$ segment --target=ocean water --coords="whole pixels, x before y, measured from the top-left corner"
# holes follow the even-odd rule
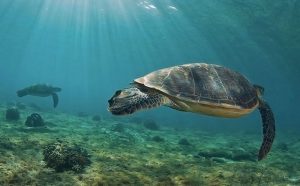
[[[176,0],[154,1],[144,0],[0,0],[0,101],[2,114],[0,124],[0,150],[3,160],[0,164],[0,184],[5,185],[54,185],[58,184],[97,185],[259,185],[300,185],[299,93],[300,65],[300,2],[296,0],[190,0],[186,1]],[[165,107],[161,107],[124,116],[113,116],[108,110],[108,101],[117,90],[127,87],[136,78],[162,68],[196,62],[202,62],[222,65],[239,72],[247,77],[252,83],[262,85],[265,89],[264,99],[270,104],[276,118],[276,137],[272,150],[264,161],[257,162],[250,158],[233,159],[221,154],[226,151],[234,154],[234,149],[241,149],[246,152],[254,152],[254,160],[261,141],[262,131],[261,118],[257,110],[247,116],[237,119],[225,119],[185,112],[181,112]],[[57,138],[71,144],[78,144],[90,153],[91,163],[81,172],[57,172],[46,166],[43,151],[46,144],[53,142]],[[16,96],[16,91],[38,83],[60,87],[58,107],[54,109],[51,97],[28,96],[20,98]],[[49,130],[41,130],[27,131],[24,125],[27,116],[36,112],[54,125],[47,125]],[[20,104],[26,105],[26,109],[20,109],[21,116],[20,120],[11,122],[5,119],[6,108]],[[158,131],[142,127],[150,120],[161,126]],[[182,138],[188,139],[192,145],[184,148],[176,143]],[[206,156],[199,152],[212,148],[220,150],[215,154]],[[152,141],[154,135],[163,138],[163,142]],[[100,115],[101,121],[92,121],[94,115]],[[114,128],[120,124],[125,125],[125,129]]]

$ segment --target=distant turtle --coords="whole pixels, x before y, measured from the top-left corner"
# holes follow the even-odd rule
[[[270,150],[275,136],[275,120],[271,109],[267,102],[262,99],[264,89],[260,86],[251,84],[244,76],[239,73],[224,67],[218,65],[201,63],[196,63],[192,64],[187,64],[158,70],[139,78],[135,79],[131,87],[116,91],[114,95],[109,101],[109,106],[108,110],[115,115],[120,115],[131,114],[138,110],[149,108],[157,107],[162,105],[170,107],[177,110],[204,114],[214,116],[230,118],[237,118],[250,113],[258,107],[261,115],[263,127],[263,141],[258,156],[258,160],[263,159]]]
[[[61,88],[55,87],[49,86],[51,85],[43,84],[37,84],[25,88],[18,91],[17,90],[17,94],[20,98],[21,97],[28,95],[35,96],[45,97],[52,96],[54,105],[54,107],[56,107],[58,103],[58,95],[55,93],[61,91]]]

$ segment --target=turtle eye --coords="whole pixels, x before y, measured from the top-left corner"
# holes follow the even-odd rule
[[[115,96],[119,96],[121,94],[121,90],[119,90],[115,92]]]

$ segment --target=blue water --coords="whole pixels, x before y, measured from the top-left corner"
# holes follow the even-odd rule
[[[63,89],[59,94],[60,100],[57,110],[72,113],[83,112],[100,114],[105,117],[112,116],[107,110],[107,101],[117,89],[126,87],[134,79],[152,71],[162,68],[186,63],[201,62],[220,64],[240,72],[255,84],[262,85],[265,89],[265,98],[270,104],[275,114],[277,128],[294,128],[299,129],[299,121],[298,110],[299,106],[300,52],[300,2],[296,0],[275,1],[265,0],[205,0],[201,1],[195,0],[183,1],[179,0],[151,1],[127,0],[39,0],[0,0],[0,98],[2,102],[12,101],[33,102],[45,108],[52,109],[52,99],[31,97],[18,98],[15,93],[18,89],[37,83],[48,83]],[[168,108],[159,108],[151,111],[137,113],[136,116],[148,118],[157,118],[162,123],[186,125],[192,124],[221,129],[228,127],[222,123],[236,123],[231,128],[251,126],[261,132],[260,116],[257,111],[246,117],[236,120],[222,119],[175,111]]]

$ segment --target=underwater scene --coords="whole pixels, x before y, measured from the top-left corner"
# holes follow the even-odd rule
[[[300,43],[300,0],[103,0],[0,0],[0,185],[70,185],[75,186],[126,185],[196,185],[220,186],[227,185],[300,185],[300,121],[299,117]]]

